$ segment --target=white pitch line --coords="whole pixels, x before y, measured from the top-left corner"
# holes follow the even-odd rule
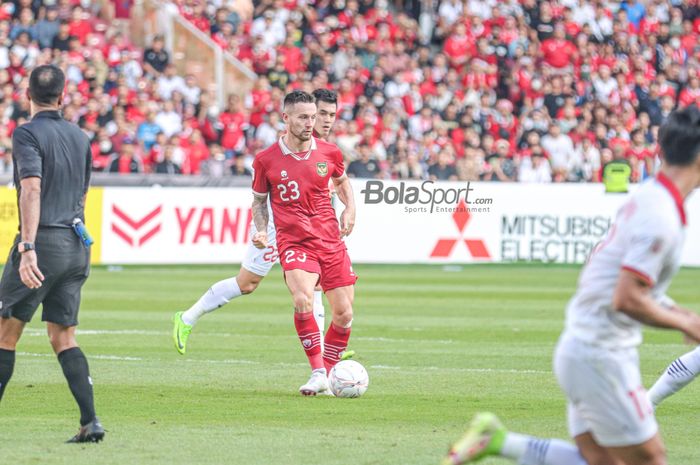
[[[76,329],[76,335],[137,335],[160,336],[168,336],[172,333],[166,331],[133,329],[113,330],[104,330]],[[414,344],[418,342],[425,342],[439,344],[453,344],[460,341],[440,339],[411,339],[382,337],[360,336],[353,336],[352,340],[375,342],[400,343],[409,343]],[[199,333],[204,337],[208,336],[215,337],[237,337],[274,338],[283,337],[297,339],[297,336],[292,335],[286,336],[262,335],[258,335],[224,332],[204,332]],[[680,343],[665,343],[645,342],[641,347],[642,351],[645,348],[686,348],[687,345]],[[26,328],[22,334],[31,337],[42,336],[46,336],[46,331],[41,329],[33,328]]]
[[[146,359],[138,357],[119,356],[111,355],[101,355],[90,355],[86,358],[105,360],[124,361],[142,361]],[[41,353],[21,352],[17,352],[17,355],[23,356],[38,357],[43,357],[54,358],[55,354]]]
[[[461,368],[429,366],[424,367],[412,366],[403,367],[399,366],[379,365],[369,365],[369,368],[373,369],[393,371],[436,371],[451,372],[474,373],[492,373],[551,375],[551,371],[539,370],[529,370],[486,368]],[[257,361],[238,359],[225,359],[219,360],[197,359],[185,359],[184,361],[190,363],[212,364],[235,365],[264,365],[282,367],[306,367],[307,363],[295,363],[279,362],[267,364]],[[123,361],[172,362],[172,360],[154,359],[127,356],[105,355],[87,355],[87,359],[93,359],[113,361]],[[17,352],[18,356],[41,357],[52,358],[56,355],[45,353]]]
[[[456,341],[451,340],[433,339],[404,339],[398,338],[376,337],[370,337],[358,336],[351,339],[355,340],[359,340],[375,342],[387,342],[410,343],[414,343],[418,341],[422,341],[448,345],[448,344],[452,344]]]
[[[164,331],[142,330],[90,330],[76,329],[76,335],[153,335],[151,336],[160,335],[164,335],[169,334]],[[25,335],[30,336],[45,336],[47,331],[31,328],[27,328],[24,332]]]
[[[161,336],[170,335],[170,332],[164,331],[130,329],[118,330],[90,330],[76,329],[76,335],[138,335]],[[456,341],[451,340],[435,339],[410,339],[379,337],[357,336],[352,338],[355,340],[375,342],[402,343],[430,342],[437,344],[452,344]],[[218,332],[202,332],[202,336],[219,337],[277,337],[279,336],[252,335],[236,333]],[[45,336],[46,332],[42,330],[32,328],[28,328],[23,333],[31,337]],[[298,337],[290,335],[284,337],[296,339]]]

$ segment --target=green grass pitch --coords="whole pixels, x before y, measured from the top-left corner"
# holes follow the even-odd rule
[[[141,464],[382,465],[437,464],[451,442],[459,437],[474,411],[494,410],[510,429],[548,437],[566,438],[564,400],[551,371],[552,351],[563,324],[564,305],[575,287],[578,267],[509,265],[486,265],[446,269],[436,266],[358,266],[354,329],[350,344],[371,375],[369,391],[361,399],[303,398],[296,391],[309,375],[305,359],[294,331],[290,300],[277,267],[255,294],[235,301],[201,320],[190,338],[187,356],[179,356],[171,345],[171,317],[174,311],[187,308],[211,283],[235,273],[239,267],[126,267],[122,269],[95,268],[84,290],[79,341],[88,356],[95,385],[98,412],[109,434],[100,445],[69,445],[61,443],[76,432],[78,414],[37,314],[20,344],[15,372],[0,409],[0,453],[2,464]],[[700,464],[700,383],[669,399],[657,413],[672,465]],[[647,330],[641,353],[643,375],[647,387],[675,356],[688,350],[677,333]],[[682,304],[700,311],[700,270],[683,269],[675,280],[670,294]],[[481,462],[493,465],[510,463],[498,458]]]

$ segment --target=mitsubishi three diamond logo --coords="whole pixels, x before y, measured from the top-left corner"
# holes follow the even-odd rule
[[[452,216],[460,237],[440,238],[434,247],[429,258],[448,258],[463,241],[471,256],[476,259],[490,259],[491,256],[486,245],[482,239],[469,237],[465,237],[465,231],[472,217],[467,206],[464,201],[460,201],[458,207],[452,215]]]

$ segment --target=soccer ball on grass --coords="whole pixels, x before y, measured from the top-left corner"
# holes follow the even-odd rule
[[[358,362],[351,360],[339,361],[334,367],[329,374],[329,386],[332,393],[337,397],[350,398],[359,397],[364,394],[367,389],[369,382],[369,377],[365,368]]]

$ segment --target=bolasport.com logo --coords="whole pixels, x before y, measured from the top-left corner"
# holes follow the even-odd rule
[[[470,181],[458,187],[439,187],[432,181],[424,181],[418,186],[402,181],[397,184],[387,185],[381,180],[369,180],[360,192],[364,197],[365,205],[379,204],[398,205],[403,207],[405,213],[454,213],[461,209],[467,208],[469,213],[489,213],[493,202],[492,198],[478,197]]]

